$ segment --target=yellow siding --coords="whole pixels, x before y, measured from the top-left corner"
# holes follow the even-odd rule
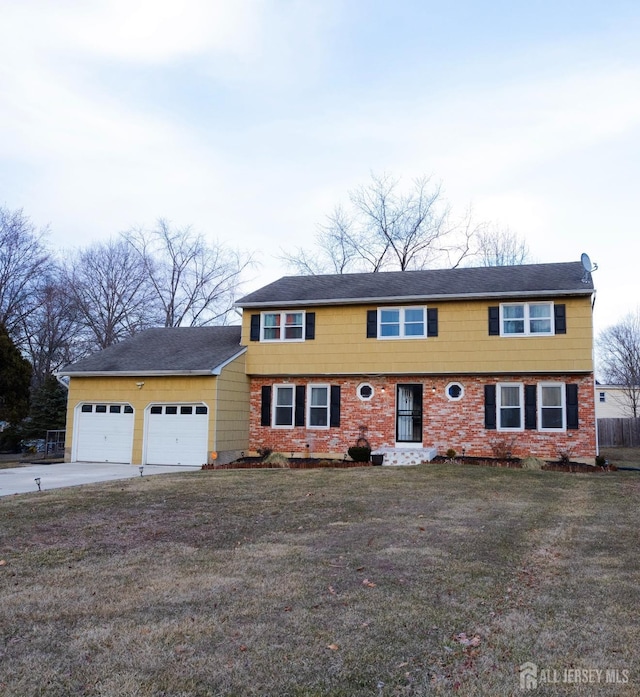
[[[214,448],[217,451],[238,451],[247,450],[249,442],[249,411],[250,395],[249,380],[245,371],[245,354],[224,367],[218,379],[217,412],[217,441]]]
[[[515,372],[592,372],[592,318],[590,297],[575,297],[558,300],[566,305],[567,334],[544,337],[501,337],[488,335],[488,305],[498,305],[499,301],[456,301],[429,303],[427,307],[438,307],[439,336],[423,339],[387,340],[366,338],[366,317],[368,309],[376,309],[377,305],[367,305],[311,308],[316,314],[315,340],[301,342],[250,342],[249,337],[250,316],[254,311],[245,310],[243,321],[243,344],[248,347],[247,372],[251,375],[277,375],[425,373],[443,374]]]
[[[141,464],[144,426],[144,415],[146,407],[153,403],[172,402],[176,404],[202,402],[209,407],[209,436],[208,451],[214,450],[215,433],[217,378],[213,376],[184,376],[150,377],[72,377],[70,381],[67,416],[66,435],[66,458],[70,459],[72,446],[74,411],[76,406],[81,402],[128,403],[134,408],[134,436],[132,464]],[[135,384],[139,382],[145,382],[140,389]]]

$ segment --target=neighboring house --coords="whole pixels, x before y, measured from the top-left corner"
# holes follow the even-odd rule
[[[612,418],[633,418],[633,412],[628,389],[619,385],[595,384],[595,407],[597,419]]]
[[[294,277],[284,277],[240,299],[236,304],[244,310],[242,344],[247,346],[246,367],[251,386],[250,447],[271,449],[294,455],[331,455],[340,457],[364,434],[374,451],[386,452],[385,463],[422,461],[452,449],[470,456],[537,456],[555,459],[562,453],[592,461],[597,449],[594,398],[592,306],[593,283],[580,262],[498,267]]]
[[[199,465],[213,461],[227,462],[237,458],[248,446],[249,419],[248,414],[249,386],[245,371],[245,349],[240,344],[240,327],[195,327],[191,328],[155,328],[140,333],[129,339],[64,368],[58,374],[70,377],[68,401],[66,458],[71,461]]]

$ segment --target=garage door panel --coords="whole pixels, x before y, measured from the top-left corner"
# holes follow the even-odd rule
[[[200,405],[153,405],[147,413],[146,446],[146,464],[155,465],[203,465],[207,460],[209,415],[207,407]]]
[[[74,431],[76,442],[76,461],[99,462],[130,463],[132,454],[134,419],[133,409],[128,405],[87,404],[82,406],[77,415]]]

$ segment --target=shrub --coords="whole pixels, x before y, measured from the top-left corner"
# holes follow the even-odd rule
[[[276,452],[270,452],[264,459],[264,463],[273,466],[271,467],[288,468],[289,466],[289,460],[284,454]]]
[[[498,459],[511,459],[512,457],[513,447],[516,441],[515,437],[508,439],[501,439],[495,440],[490,444],[495,457]]]
[[[536,457],[531,456],[522,460],[521,463],[522,469],[529,470],[541,470],[544,465],[546,464],[544,460]]]
[[[558,454],[558,459],[560,464],[565,465],[569,465],[571,461],[572,452],[571,448],[563,451],[558,451],[557,456]]]
[[[607,465],[607,461],[605,457],[602,455],[597,455],[595,458],[595,465],[600,467],[604,467]]]
[[[367,462],[370,460],[371,452],[371,447],[356,446],[348,447],[348,454],[351,458],[353,460],[357,462]]]
[[[456,451],[452,448],[448,448],[445,454],[448,459],[454,459],[456,456]]]

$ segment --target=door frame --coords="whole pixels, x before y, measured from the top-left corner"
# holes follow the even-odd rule
[[[395,439],[396,447],[423,447],[423,438],[424,418],[423,407],[424,385],[421,383],[397,383],[396,388],[395,425]],[[411,429],[414,434],[419,429],[420,440],[399,440],[401,418],[411,418]],[[410,410],[402,410],[400,407],[400,392],[401,388],[411,388],[412,405]]]

